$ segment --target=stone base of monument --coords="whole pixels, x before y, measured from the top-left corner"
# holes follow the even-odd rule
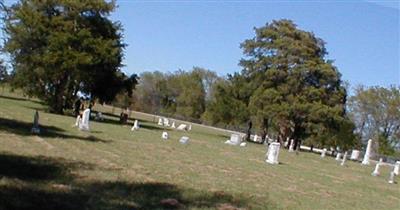
[[[240,135],[238,134],[231,134],[231,136],[229,140],[225,141],[225,144],[236,146],[236,145],[240,145],[241,143]]]
[[[188,144],[189,142],[189,137],[185,136],[182,136],[179,141],[181,144]]]
[[[395,182],[394,181],[394,177],[395,175],[393,171],[391,172],[390,173],[390,174],[388,182],[390,184],[394,184]]]
[[[36,134],[40,134],[40,128],[36,127],[32,127],[31,132],[31,133]]]

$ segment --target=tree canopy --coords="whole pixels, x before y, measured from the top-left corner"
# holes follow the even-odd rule
[[[389,88],[379,87],[370,87],[368,88],[360,86],[355,89],[355,96],[350,97],[348,105],[350,113],[350,115],[356,126],[356,130],[365,140],[370,139],[376,139],[375,143],[377,143],[377,151],[382,154],[390,155],[394,154],[395,149],[400,149],[400,87],[396,86],[390,86]]]
[[[284,140],[288,137],[296,140],[310,138],[326,139],[318,141],[320,144],[331,145],[340,141],[333,138],[340,130],[346,128],[345,124],[352,124],[345,116],[346,90],[341,80],[341,76],[338,70],[331,61],[324,58],[327,53],[322,39],[316,37],[313,33],[301,30],[290,20],[280,20],[268,23],[264,26],[255,29],[255,37],[244,41],[241,45],[245,57],[239,62],[243,68],[242,72],[229,77],[229,83],[217,88],[218,94],[225,95],[226,91],[230,97],[224,100],[223,98],[216,99],[213,114],[220,112],[216,107],[222,107],[235,113],[233,117],[243,122],[245,118],[240,113],[233,110],[241,106],[242,112],[248,112],[247,120],[253,119],[260,129],[258,130],[273,131],[278,132],[280,140]],[[348,136],[352,138],[352,129],[347,129]],[[236,103],[232,101],[237,99],[241,103]],[[224,113],[230,113],[226,109]],[[232,108],[232,104],[237,105]]]
[[[122,89],[133,89],[124,86],[136,84],[133,82],[127,82],[130,78],[123,74],[120,70],[125,45],[122,41],[122,28],[118,22],[112,22],[108,17],[115,7],[115,2],[97,1],[85,1],[51,0],[47,1],[33,0],[22,0],[9,7],[3,6],[2,10],[6,12],[3,30],[6,36],[4,51],[9,53],[12,62],[14,78],[13,85],[22,88],[26,94],[38,97],[48,103],[52,112],[62,113],[65,105],[70,104],[79,91],[94,98],[98,98],[101,102],[111,101]]]

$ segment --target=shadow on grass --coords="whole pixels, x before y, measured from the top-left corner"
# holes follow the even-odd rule
[[[130,120],[130,122],[123,124],[120,123],[118,119],[107,117],[103,119],[105,120],[99,121],[97,122],[101,123],[105,123],[117,125],[122,126],[127,126],[132,127],[133,125],[133,121],[135,120]],[[155,125],[153,125],[153,123],[149,121],[143,120],[139,120],[140,127],[145,129],[154,130],[164,130],[164,128],[161,128]],[[110,114],[104,114],[103,112],[103,115],[112,115]],[[142,124],[145,123],[147,124]]]
[[[57,179],[58,180],[71,181],[72,177],[69,170],[78,168],[81,169],[93,169],[95,165],[92,165],[80,162],[75,162],[67,161],[61,158],[58,159],[54,158],[50,158],[43,156],[23,156],[7,153],[2,153],[0,156],[0,177],[16,178],[21,180],[34,181],[48,181]]]
[[[58,185],[54,184],[46,187],[40,187],[36,184],[25,184],[25,186],[0,186],[0,209],[9,210],[13,209],[26,210],[30,209],[53,210],[64,210],[107,209],[111,210],[130,209],[145,210],[168,209],[190,209],[195,208],[206,209],[217,209],[217,207],[223,205],[231,207],[225,209],[233,209],[241,207],[248,207],[248,199],[243,197],[237,198],[223,192],[204,192],[193,190],[183,189],[167,183],[133,183],[117,181],[118,182],[92,182],[78,183],[71,185]]]
[[[208,208],[215,209],[219,206],[223,205],[233,207],[249,207],[249,198],[241,195],[235,196],[226,193],[222,191],[201,191],[187,188],[183,188],[169,183],[151,182],[142,183],[138,182],[114,181],[96,181],[85,179],[77,179],[76,170],[84,169],[89,170],[98,168],[91,165],[80,162],[71,162],[64,159],[55,159],[39,156],[22,156],[10,154],[0,154],[0,177],[12,178],[2,180],[0,187],[0,209],[8,210],[15,209],[25,210],[26,209],[39,209],[46,210],[55,209],[62,210],[73,209],[77,210],[84,209],[175,209]]]
[[[94,142],[109,143],[113,141],[111,140],[104,140],[94,136],[82,137],[83,136],[70,135],[63,133],[64,130],[54,126],[48,126],[40,125],[41,132],[40,135],[42,137],[60,138],[69,139],[76,139],[84,141]],[[32,135],[31,131],[30,133],[32,127],[32,123],[23,122],[15,120],[0,118],[0,130],[3,130],[7,132],[25,136]]]

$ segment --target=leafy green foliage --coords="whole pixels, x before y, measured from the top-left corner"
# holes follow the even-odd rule
[[[400,88],[397,86],[392,86],[388,88],[380,87],[374,87],[366,88],[362,86],[356,88],[355,95],[350,98],[348,105],[350,115],[356,126],[356,130],[363,139],[378,139],[378,151],[384,154],[391,154],[393,149],[400,149]]]
[[[78,92],[87,94],[94,98],[98,98],[101,102],[110,101],[123,89],[125,76],[120,71],[124,45],[122,42],[121,25],[108,19],[109,14],[115,9],[115,2],[97,1],[83,1],[53,0],[49,1],[31,0],[22,0],[9,8],[4,6],[2,11],[6,11],[3,30],[7,36],[4,50],[9,53],[12,60],[15,77],[13,81],[14,86],[22,88],[27,95],[39,97],[49,104],[51,111],[61,113],[65,104],[71,103]]]
[[[241,45],[245,57],[239,62],[243,69],[241,73],[229,77],[227,82],[216,89],[218,98],[214,99],[208,115],[213,117],[212,122],[237,123],[242,123],[249,119],[254,121],[259,131],[263,130],[277,133],[281,141],[289,137],[296,140],[309,138],[320,139],[318,143],[325,146],[339,144],[345,147],[347,143],[342,140],[335,140],[334,136],[343,136],[345,131],[347,136],[346,141],[351,142],[355,139],[351,129],[351,122],[347,119],[345,114],[346,90],[342,83],[340,73],[331,61],[325,59],[326,51],[323,40],[317,37],[312,33],[301,30],[290,20],[279,20],[255,29],[256,37],[244,41]]]
[[[207,98],[212,96],[212,85],[218,78],[214,72],[204,69],[195,66],[191,71],[188,72],[180,70],[173,73],[149,72],[145,72],[140,75],[139,83],[133,97],[135,100],[132,105],[135,109],[151,113],[159,113],[167,115],[172,115],[179,118],[194,120],[199,120],[205,111]]]

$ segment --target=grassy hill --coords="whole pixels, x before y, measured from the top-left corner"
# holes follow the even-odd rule
[[[51,114],[43,111],[45,107],[38,101],[30,100],[3,90],[0,97],[0,209],[74,209],[166,209],[176,207],[184,209],[232,209],[236,208],[251,209],[400,209],[400,188],[398,184],[387,184],[390,168],[385,166],[381,168],[382,175],[378,177],[370,176],[375,165],[363,166],[359,163],[348,161],[345,167],[340,166],[332,157],[322,159],[316,154],[302,152],[298,155],[282,150],[279,158],[281,165],[269,165],[264,162],[266,147],[261,145],[251,144],[244,148],[225,145],[224,141],[229,138],[229,133],[196,126],[189,132],[181,132],[169,129],[170,139],[166,141],[161,140],[161,134],[164,128],[154,123],[153,118],[146,115],[136,113],[132,117],[140,120],[142,129],[132,132],[129,126],[123,126],[118,123],[118,109],[113,115],[108,107],[95,106],[95,110],[108,111],[105,122],[91,122],[91,132],[83,132],[72,126],[76,120],[72,117]],[[40,110],[40,122],[43,132],[40,136],[31,135],[30,130],[35,109]],[[182,146],[177,140],[183,135],[190,136],[190,143]],[[172,200],[164,199],[176,199],[179,203],[174,205]]]

